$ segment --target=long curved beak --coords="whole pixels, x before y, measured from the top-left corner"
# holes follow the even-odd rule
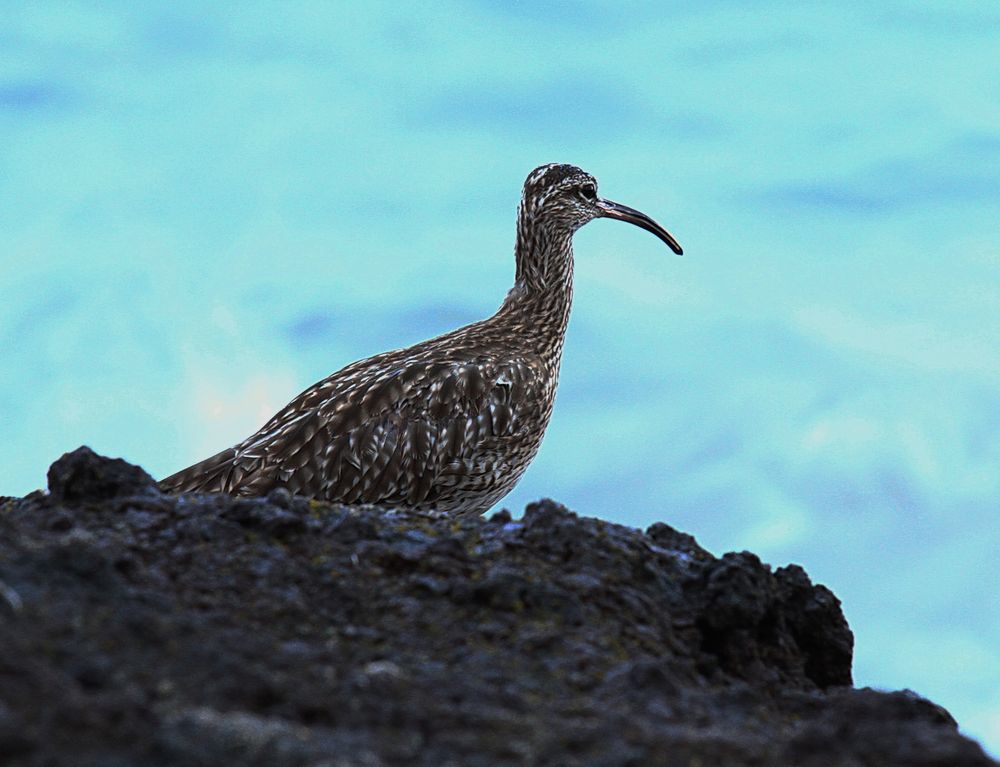
[[[648,216],[639,211],[619,203],[604,199],[599,199],[596,203],[602,217],[607,217],[631,223],[652,233],[668,245],[678,255],[683,255],[683,249],[677,241],[669,232]]]

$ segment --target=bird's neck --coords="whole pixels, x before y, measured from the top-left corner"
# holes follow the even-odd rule
[[[528,227],[519,222],[515,252],[517,265],[515,283],[496,316],[512,320],[519,325],[519,335],[558,368],[572,302],[573,276],[572,231],[554,235],[539,227]]]

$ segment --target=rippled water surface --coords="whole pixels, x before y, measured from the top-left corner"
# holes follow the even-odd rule
[[[915,690],[946,706],[969,732],[1000,753],[1000,398],[1000,10],[995,2],[843,4],[836,9],[788,2],[554,6],[470,1],[402,11],[397,4],[250,3],[229,8],[188,2],[5,5],[0,34],[0,493],[20,494],[42,485],[49,462],[82,442],[163,475],[239,440],[305,386],[356,358],[414,342],[493,312],[511,282],[514,211],[523,177],[542,161],[574,162],[598,176],[603,194],[646,211],[671,229],[687,249],[681,260],[640,229],[600,220],[576,235],[577,293],[555,415],[540,455],[506,504],[514,508],[545,494],[586,513],[641,527],[660,519],[693,533],[712,550],[752,549],[777,566],[794,560],[840,595],[855,632],[857,683]]]

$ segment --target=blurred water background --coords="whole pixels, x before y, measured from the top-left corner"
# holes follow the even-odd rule
[[[750,549],[776,565],[797,561],[840,596],[855,633],[857,684],[912,689],[946,706],[969,732],[1000,754],[1000,598],[1000,7],[995,2],[538,4],[501,2],[379,3],[73,3],[0,2],[0,494],[22,494],[44,485],[48,463],[83,442],[163,476],[243,438],[304,387],[354,359],[414,342],[492,313],[511,283],[515,207],[524,175],[543,161],[575,162],[599,177],[602,194],[648,212],[672,230],[687,250],[679,259],[648,233],[606,220],[589,225],[576,236],[577,291],[556,411],[540,455],[505,506],[551,495],[580,512],[639,527],[665,519],[716,552]]]

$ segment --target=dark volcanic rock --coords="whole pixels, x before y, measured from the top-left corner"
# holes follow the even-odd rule
[[[521,521],[502,511],[487,521],[333,506],[277,492],[264,499],[161,495],[143,470],[80,450],[63,457],[50,470],[50,494],[0,501],[0,763],[15,765],[657,765],[933,765],[955,767],[993,764],[942,709],[912,694],[851,689],[851,636],[835,596],[794,565],[773,571],[749,553],[712,557],[689,536],[660,523],[643,532],[576,515],[551,501],[530,505]]]
[[[110,459],[99,456],[85,445],[65,454],[52,465],[48,472],[48,487],[52,498],[69,503],[106,500],[117,496],[138,494],[155,489],[155,481],[142,469],[119,459]]]

